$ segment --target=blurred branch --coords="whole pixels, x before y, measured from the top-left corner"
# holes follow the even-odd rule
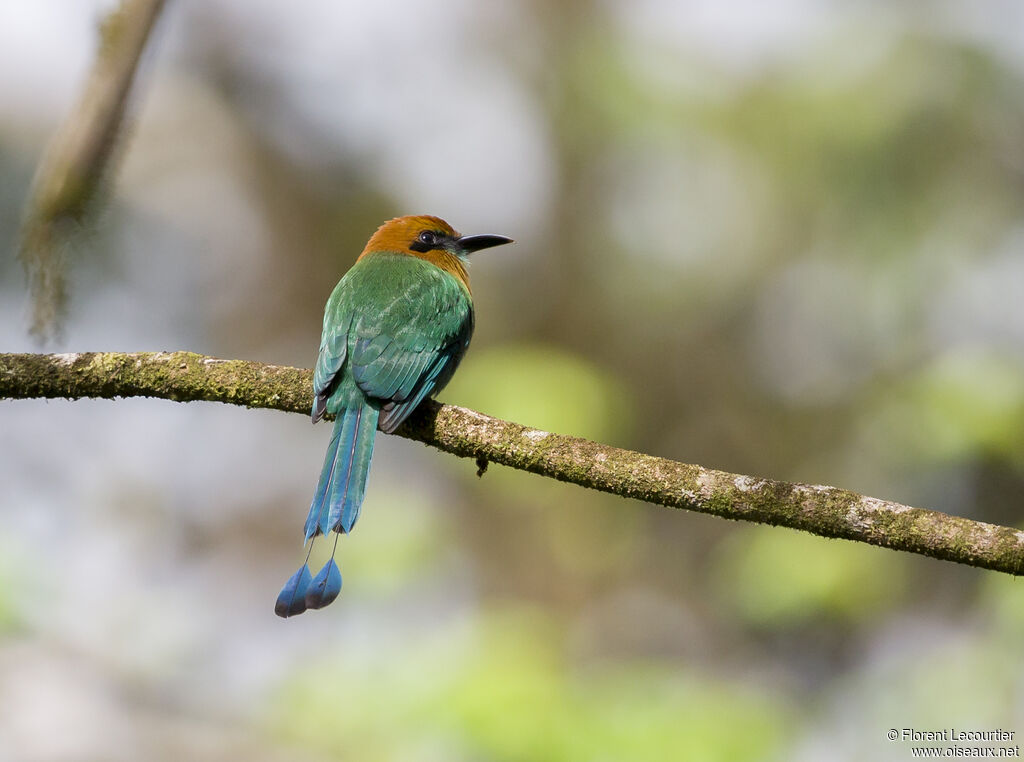
[[[139,61],[164,0],[124,0],[104,19],[95,61],[80,100],[49,144],[37,170],[26,208],[21,234],[20,255],[28,275],[32,300],[31,332],[39,339],[45,339],[57,332],[66,304],[66,277],[64,255],[70,234],[82,225],[108,171],[111,155],[122,125],[129,93]]]
[[[871,498],[834,487],[787,483],[717,471],[522,426],[455,406],[426,401],[397,432],[400,436],[419,441],[454,455],[476,459],[478,466],[489,461],[602,491],[675,508],[682,508],[727,518],[795,528],[826,537],[842,538],[1017,575],[1024,574],[1024,531]],[[312,371],[239,360],[223,360],[185,352],[156,353],[0,354],[0,399],[154,397],[179,401],[211,401],[307,414],[311,406]]]

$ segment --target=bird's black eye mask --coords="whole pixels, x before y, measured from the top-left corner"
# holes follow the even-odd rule
[[[422,253],[436,249],[445,249],[450,241],[450,237],[441,231],[423,231],[417,237],[415,241],[410,244],[410,250]]]

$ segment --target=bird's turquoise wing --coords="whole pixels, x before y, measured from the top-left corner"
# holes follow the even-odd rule
[[[364,365],[360,365],[353,354],[353,371],[357,384],[367,394],[383,401],[378,428],[390,434],[413,412],[423,399],[440,390],[451,377],[467,348],[472,329],[472,311],[457,333],[445,337],[437,343],[431,342],[422,347],[419,343],[396,340],[389,344],[376,359]]]
[[[328,411],[335,412],[350,403],[354,392],[379,403],[381,411],[380,429],[389,433],[399,426],[423,399],[443,387],[451,377],[467,347],[473,330],[473,310],[469,295],[454,278],[428,262],[406,256],[376,255],[362,259],[338,284],[325,312],[324,330],[314,378],[315,401],[313,411],[314,421]]]
[[[473,312],[470,298],[454,278],[424,262],[428,269],[405,290],[401,302],[379,314],[362,318],[353,328],[349,351],[353,378],[357,386],[367,396],[381,401],[380,430],[387,432],[394,431],[424,398],[439,390],[447,383],[466,350],[473,330]]]
[[[314,372],[314,402],[312,412],[312,419],[315,424],[323,417],[327,409],[327,402],[347,356],[348,332],[348,322],[329,327],[325,325],[321,344]]]

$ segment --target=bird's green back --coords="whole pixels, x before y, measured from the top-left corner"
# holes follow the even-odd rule
[[[438,391],[450,378],[469,343],[473,327],[472,297],[465,285],[457,278],[424,259],[393,252],[371,252],[363,256],[338,283],[326,306],[320,351],[313,385],[327,412],[336,413],[341,409],[368,401],[383,408],[381,429],[393,430],[422,398]]]

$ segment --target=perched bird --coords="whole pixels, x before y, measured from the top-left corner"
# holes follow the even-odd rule
[[[468,256],[476,251],[512,242],[508,237],[493,235],[460,236],[446,221],[427,215],[398,217],[378,228],[351,269],[339,281],[326,305],[319,353],[315,368],[312,419],[316,424],[327,412],[335,416],[333,433],[304,528],[306,541],[336,532],[331,558],[313,579],[307,562],[284,584],[274,610],[280,617],[287,617],[329,605],[339,594],[343,580],[334,558],[339,534],[350,532],[359,517],[372,456],[376,429],[391,434],[426,397],[434,395],[449,381],[469,345],[474,325],[474,311],[467,270]]]

